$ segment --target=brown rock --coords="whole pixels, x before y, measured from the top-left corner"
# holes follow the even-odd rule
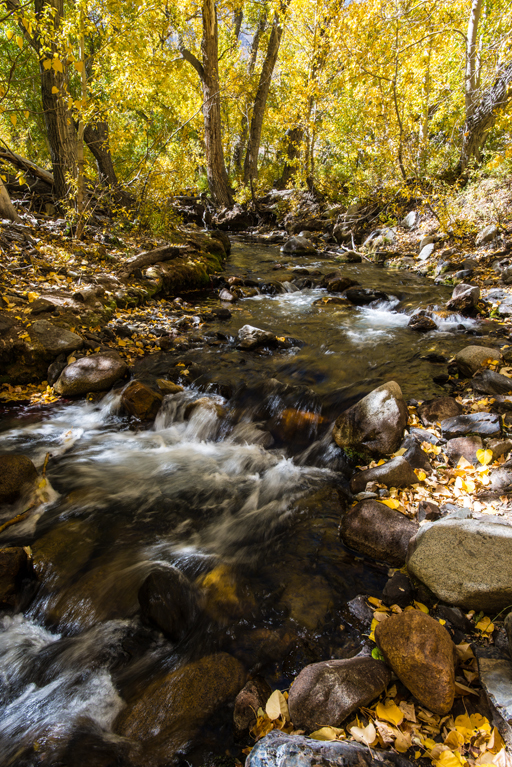
[[[272,693],[271,689],[264,679],[258,677],[249,681],[238,694],[235,701],[233,717],[235,728],[239,733],[248,730],[256,721],[256,713],[260,707],[264,707],[266,702]]]
[[[358,472],[354,475],[350,483],[351,491],[356,494],[364,490],[368,482],[375,481],[388,487],[406,487],[418,482],[418,478],[415,473],[412,467],[404,457],[396,457],[390,461],[370,469]]]
[[[387,505],[373,500],[360,501],[343,516],[341,524],[341,536],[345,544],[355,550],[379,560],[387,562],[392,565],[401,566],[405,563],[409,540],[418,532],[418,525],[400,513],[391,509]]]
[[[482,449],[483,445],[481,437],[476,436],[468,436],[464,437],[460,437],[448,440],[445,447],[445,451],[451,463],[456,465],[461,457],[463,457],[475,466],[481,465],[477,458],[476,454],[478,450]]]
[[[463,412],[462,406],[452,397],[440,397],[423,403],[418,410],[418,414],[423,424],[427,426],[434,424],[446,418],[457,416]]]
[[[35,467],[31,460],[26,456],[21,454],[10,454],[0,456],[0,504],[11,503],[19,499],[24,491],[30,487],[35,481],[38,475]]]
[[[93,391],[103,391],[109,389],[114,383],[125,375],[127,371],[127,367],[124,361],[115,353],[103,353],[81,358],[65,367],[54,386],[56,392],[65,396],[74,396],[84,394]]]
[[[0,605],[14,607],[22,578],[23,578],[27,571],[27,555],[24,549],[20,547],[0,549]]]
[[[166,379],[157,379],[156,383],[157,383],[159,389],[165,394],[173,394],[181,392],[184,390],[184,387]]]
[[[467,346],[455,355],[455,361],[461,375],[467,377],[471,377],[486,363],[491,360],[496,360],[501,361],[503,357],[502,353],[497,348],[477,346]]]
[[[421,704],[437,714],[445,715],[452,709],[455,691],[455,668],[454,664],[455,648],[447,630],[433,618],[418,610],[410,610],[381,621],[375,629],[376,641],[386,660],[399,678]]]
[[[135,701],[131,702],[121,713],[114,724],[114,730],[119,734],[134,741],[142,747],[140,752],[132,757],[136,765],[154,765],[167,764],[196,734],[202,724],[229,699],[233,699],[245,683],[246,675],[241,663],[226,653],[207,656],[154,680]]]
[[[348,659],[323,661],[305,667],[300,673],[291,687],[288,701],[291,719],[295,727],[311,731],[323,726],[338,726],[354,711],[361,706],[367,705],[383,691],[391,679],[391,673],[384,663],[369,657],[355,657]]]
[[[162,395],[141,382],[134,380],[129,383],[123,391],[121,400],[123,405],[130,415],[137,417],[142,421],[153,419],[156,415],[162,402]]]

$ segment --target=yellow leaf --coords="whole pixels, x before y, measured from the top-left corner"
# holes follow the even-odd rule
[[[375,727],[373,723],[369,723],[365,728],[354,726],[350,728],[350,732],[354,740],[368,746],[373,745],[376,739],[376,731]]]
[[[289,722],[290,718],[287,702],[283,694],[280,690],[275,690],[267,701],[265,708],[266,714],[271,720],[275,720],[281,716]]]
[[[325,726],[314,732],[307,737],[318,740],[331,741],[336,740],[340,736],[344,737],[345,734],[343,729],[330,726]]]
[[[14,35],[14,32],[10,29],[6,31],[6,37],[9,42],[13,37]]]
[[[38,293],[34,292],[29,292],[27,295],[29,302],[32,302],[38,298]]]
[[[492,728],[487,718],[482,715],[478,713],[475,713],[470,715],[471,722],[476,729],[480,730],[484,730],[490,733]]]
[[[10,117],[11,123],[14,125],[12,126],[16,126],[17,122],[17,118],[16,114],[11,114]]]
[[[468,469],[473,468],[473,466],[467,459],[462,456],[461,456],[458,461],[457,465],[457,469]]]
[[[382,605],[382,600],[379,599],[375,597],[368,597],[368,601],[369,603],[378,607]]]
[[[451,730],[447,736],[444,740],[444,744],[453,750],[457,750],[464,745],[464,739],[463,735],[455,730]]]
[[[23,47],[23,37],[19,35],[17,35],[16,38],[16,42],[19,48],[22,49]]]
[[[392,509],[398,509],[400,505],[400,504],[396,499],[390,498],[388,499],[382,499],[381,502],[386,505]]]
[[[394,747],[399,753],[405,753],[408,749],[412,747],[412,741],[410,733],[403,733],[399,731],[397,736],[395,740]]]
[[[488,465],[492,461],[493,455],[492,450],[486,450],[480,449],[476,451],[476,455],[479,462],[484,466]]]
[[[58,58],[54,58],[52,61],[52,68],[57,72],[63,72],[63,68],[62,63]]]
[[[424,481],[426,478],[426,473],[420,469],[414,469],[414,471],[419,481]]]
[[[476,624],[476,628],[481,631],[490,634],[494,629],[494,625],[489,617],[485,616]]]
[[[413,603],[416,608],[417,609],[427,614],[429,614],[429,610],[424,604],[417,601],[413,601]]]
[[[46,59],[42,62],[44,70],[49,70],[52,66],[52,59]]]
[[[376,707],[375,710],[378,717],[396,726],[402,723],[404,718],[404,714],[398,706],[391,700],[387,700],[385,703],[379,702]]]
[[[461,755],[457,752],[446,750],[441,753],[438,759],[433,763],[438,767],[460,767],[465,764],[465,761]]]
[[[29,115],[29,111],[24,111],[24,115],[25,119],[28,119]]]
[[[55,86],[52,86],[52,94],[57,94],[59,93],[59,89]]]
[[[77,72],[82,73],[84,70],[84,62],[82,61],[75,61],[74,64],[73,64]]]

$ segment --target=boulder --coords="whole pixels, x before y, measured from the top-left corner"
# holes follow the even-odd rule
[[[500,416],[496,413],[473,413],[461,415],[451,418],[447,418],[441,421],[441,429],[444,438],[449,439],[469,434],[474,434],[483,437],[498,436],[501,432]]]
[[[475,374],[471,381],[471,385],[474,391],[481,394],[496,395],[504,395],[512,393],[512,379],[495,371],[487,369]]]
[[[464,412],[462,407],[453,397],[441,397],[426,401],[418,409],[418,415],[424,426],[429,426],[448,418],[454,417]]]
[[[340,525],[341,537],[346,545],[357,551],[400,568],[405,563],[409,541],[418,531],[417,523],[409,519],[402,514],[375,500],[363,500],[350,509],[343,517]]]
[[[345,450],[352,450],[369,451],[378,455],[388,455],[396,451],[401,442],[408,418],[408,411],[399,385],[393,380],[377,388],[339,416],[334,425],[333,436],[336,443]]]
[[[476,246],[478,247],[484,244],[492,241],[498,234],[498,227],[494,224],[489,224],[482,230],[478,234],[475,241]]]
[[[38,475],[36,468],[30,459],[24,454],[13,454],[0,455],[0,504],[12,503],[19,499],[25,491],[31,488],[35,482]]]
[[[407,575],[397,570],[387,582],[383,590],[382,596],[382,600],[385,605],[391,606],[395,604],[403,608],[412,602],[414,595],[414,590],[411,582]]]
[[[129,414],[143,421],[154,419],[162,403],[163,398],[161,394],[140,381],[133,379],[123,390],[121,400],[123,406]]]
[[[320,764],[324,767],[412,767],[412,763],[402,755],[390,750],[378,751],[356,743],[336,741],[330,742],[316,740],[296,735],[289,735],[277,730],[273,730],[255,744],[245,763],[246,767],[315,767]]]
[[[67,366],[60,375],[54,387],[57,393],[64,396],[73,396],[85,394],[92,391],[102,391],[110,388],[116,381],[125,376],[127,369],[126,363],[115,353],[109,354],[100,353],[79,359]]]
[[[418,213],[415,211],[411,211],[401,220],[401,226],[407,229],[413,229],[416,225],[418,221]]]
[[[418,256],[418,260],[425,261],[431,256],[435,249],[435,243],[428,243],[420,247],[420,251]]]
[[[492,491],[508,494],[512,491],[512,461],[509,461],[499,468],[493,469],[490,473],[491,480],[490,487]]]
[[[418,332],[429,332],[433,330],[437,329],[437,325],[433,319],[423,314],[415,314],[411,316],[409,321],[408,326],[411,330]]]
[[[241,733],[247,731],[256,721],[256,713],[260,707],[264,708],[266,702],[272,693],[271,689],[264,679],[257,677],[255,679],[249,680],[243,688],[238,694],[235,701],[233,718],[236,732]]]
[[[365,489],[367,483],[375,481],[388,487],[407,487],[418,482],[418,479],[413,469],[406,459],[400,456],[393,459],[381,465],[358,472],[353,477],[350,484],[351,490],[354,494],[361,492]]]
[[[138,597],[142,615],[147,622],[155,624],[173,641],[179,641],[184,638],[189,631],[198,615],[198,598],[197,591],[183,573],[176,567],[171,566],[156,569],[146,578],[139,591]]]
[[[479,678],[480,683],[487,696],[494,710],[493,720],[508,746],[507,752],[512,745],[512,661],[505,658],[488,657],[477,651]]]
[[[345,295],[348,300],[355,305],[359,306],[362,305],[367,305],[377,300],[388,300],[388,295],[381,291],[359,287],[351,287],[346,290]]]
[[[467,346],[455,355],[455,361],[460,374],[465,377],[471,377],[487,362],[491,360],[496,360],[501,361],[503,357],[499,350],[491,347],[473,346]]]
[[[394,246],[397,242],[397,238],[395,230],[387,227],[385,228],[377,229],[371,232],[369,236],[365,239],[362,245],[362,248],[374,251],[384,247]]]
[[[368,656],[362,656],[348,659],[330,660],[308,665],[299,673],[290,690],[288,702],[291,720],[296,728],[312,731],[324,726],[338,726],[359,707],[367,705],[382,693],[391,680],[391,673],[385,664]]]
[[[493,460],[496,460],[503,455],[505,455],[512,450],[512,440],[508,439],[503,439],[500,438],[496,439],[491,439],[487,441],[485,447],[491,450],[493,454]]]
[[[447,517],[436,522],[424,525],[410,542],[407,563],[408,571],[421,581],[440,599],[450,604],[470,609],[498,612],[512,603],[512,569],[510,565],[510,554],[512,543],[512,527],[504,523],[488,519],[461,519]]]
[[[254,219],[241,205],[237,204],[231,209],[227,209],[221,212],[216,221],[218,229],[224,231],[242,231],[247,229],[254,224]]]
[[[83,339],[78,335],[68,330],[54,325],[46,320],[36,320],[27,330],[32,342],[44,356],[47,360],[55,357],[62,353],[68,354],[81,348],[83,344]]]
[[[298,236],[293,236],[282,246],[281,251],[286,254],[302,255],[315,254],[316,252],[316,248],[309,238]]]
[[[338,292],[340,293],[344,291],[348,288],[358,284],[357,281],[339,272],[335,272],[325,276],[321,283],[324,288],[331,292]]]
[[[463,457],[475,466],[480,466],[477,456],[477,451],[483,448],[482,439],[478,436],[467,436],[448,440],[444,449],[451,463],[455,466],[461,457]]]
[[[276,342],[276,336],[272,333],[250,325],[244,325],[238,332],[238,347],[245,350],[251,350],[263,345]]]
[[[390,617],[378,623],[375,632],[376,641],[385,658],[397,676],[421,704],[437,714],[445,715],[452,709],[455,692],[455,647],[447,630],[433,618],[418,610],[411,610]]]
[[[446,306],[448,310],[459,312],[464,314],[473,312],[477,306],[480,295],[480,291],[479,287],[469,285],[464,283],[460,283],[453,289],[452,298],[448,301]]]
[[[27,574],[27,555],[24,549],[20,547],[14,547],[0,549],[0,607],[13,607],[15,606],[22,579]]]
[[[242,664],[226,652],[204,657],[155,679],[145,687],[136,699],[130,702],[114,722],[114,732],[135,742],[134,757],[136,765],[154,764],[168,764],[175,756],[197,733],[203,723],[225,703],[235,697],[246,681],[246,675]]]
[[[430,462],[427,454],[420,446],[414,437],[410,436],[407,440],[406,444],[403,444],[403,447],[406,447],[406,451],[403,455],[403,457],[410,465],[414,469],[421,469],[429,474],[434,470]]]
[[[171,394],[176,394],[182,392],[184,389],[184,387],[166,379],[160,378],[156,380],[157,385],[160,390],[164,395]]]

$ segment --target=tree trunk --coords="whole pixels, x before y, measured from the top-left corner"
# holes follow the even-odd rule
[[[258,176],[258,160],[264,116],[272,77],[279,51],[280,44],[283,32],[282,19],[291,0],[281,0],[280,12],[275,14],[266,56],[262,68],[258,88],[254,103],[249,135],[248,145],[244,165],[244,185],[249,186]]]
[[[300,147],[304,137],[304,128],[301,126],[297,126],[288,130],[285,135],[287,140],[285,165],[281,176],[278,181],[274,185],[276,189],[286,189],[290,181],[297,170],[297,161],[300,155]]]
[[[8,193],[2,180],[0,177],[0,219],[7,219],[17,223],[21,223],[21,219],[18,215],[16,210],[12,204]]]
[[[479,164],[482,159],[482,152],[489,132],[495,124],[498,114],[512,98],[512,61],[507,66],[503,67],[496,77],[494,84],[485,90],[482,95],[479,104],[473,107],[470,118],[466,120],[460,159],[457,168],[457,176],[465,175],[472,160]]]
[[[71,113],[67,107],[63,97],[64,93],[65,77],[64,72],[58,71],[52,67],[46,69],[40,59],[41,91],[45,122],[53,167],[54,185],[54,192],[58,198],[65,198],[70,190],[72,183],[77,177],[77,149],[76,132]],[[58,29],[63,15],[63,0],[35,0],[36,18],[42,19],[48,6],[55,9],[53,26]],[[41,47],[40,40],[36,39],[32,44],[41,60]],[[57,51],[53,44],[45,58],[51,58]]]
[[[479,78],[478,35],[478,28],[482,12],[483,0],[473,0],[468,26],[466,50],[465,85],[465,110],[466,122],[471,120],[478,96]]]
[[[220,91],[218,67],[218,33],[216,9],[214,0],[204,0],[202,16],[203,24],[203,34],[201,47],[203,63],[202,67],[203,109],[208,184],[213,198],[216,203],[227,207],[233,207],[233,198],[225,165],[221,127]]]
[[[84,129],[84,140],[96,161],[99,175],[102,182],[110,188],[113,198],[118,204],[130,207],[134,201],[133,197],[129,193],[122,189],[119,183],[113,162],[109,144],[109,129],[107,120],[98,120],[93,123],[87,124]]]

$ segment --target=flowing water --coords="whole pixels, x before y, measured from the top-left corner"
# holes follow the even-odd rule
[[[450,292],[412,275],[365,265],[344,266],[342,271],[365,285],[385,292],[388,298],[363,308],[314,305],[326,292],[319,288],[296,289],[288,284],[275,296],[258,292],[235,305],[231,321],[205,326],[184,351],[155,355],[136,364],[138,377],[169,377],[186,383],[183,393],[166,396],[153,426],[135,425],[120,409],[120,388],[96,403],[71,402],[39,412],[28,409],[4,415],[0,451],[26,453],[40,469],[48,453],[47,480],[41,501],[28,518],[0,533],[0,545],[31,546],[37,579],[27,580],[18,609],[0,619],[0,764],[5,765],[120,765],[124,744],[113,732],[116,715],[155,678],[198,658],[223,650],[237,657],[251,673],[260,672],[271,685],[284,689],[305,664],[328,657],[347,657],[356,653],[362,638],[343,611],[345,603],[359,593],[378,593],[386,579],[386,568],[352,555],[338,541],[337,528],[346,489],[345,460],[329,435],[333,416],[383,381],[395,379],[410,398],[444,393],[431,379],[445,368],[423,358],[435,352],[447,357],[469,343],[459,326],[480,333],[475,322],[452,316],[440,320],[440,329],[422,336],[406,328],[411,313],[430,304],[442,307]],[[196,628],[175,642],[141,620],[137,593],[150,572],[176,566],[203,595],[203,614]],[[283,269],[274,269],[281,257],[276,248],[236,245],[226,272],[263,284],[294,277],[294,267],[327,273],[333,266],[316,257],[286,262]],[[184,763],[207,764],[207,754],[239,753],[226,712],[196,733]],[[233,341],[239,328],[248,323],[291,339],[282,349],[241,352]],[[218,299],[208,297],[205,308],[218,304]],[[17,512],[9,508],[0,523]]]

